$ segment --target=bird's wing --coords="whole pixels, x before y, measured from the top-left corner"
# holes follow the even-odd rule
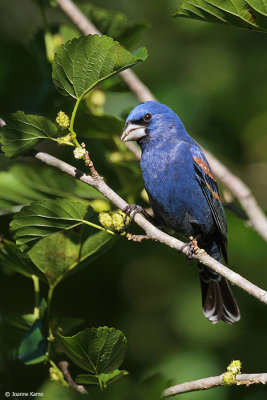
[[[200,148],[194,146],[191,148],[191,152],[193,159],[194,168],[196,173],[196,177],[200,185],[208,203],[210,208],[221,238],[221,246],[222,252],[226,262],[228,262],[227,249],[227,230],[226,219],[222,201],[220,197],[219,190],[217,185],[216,180],[213,174],[206,158]]]

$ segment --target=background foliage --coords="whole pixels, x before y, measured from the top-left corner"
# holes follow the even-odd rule
[[[128,398],[129,393],[142,392],[142,398],[149,399],[166,385],[221,373],[232,359],[242,359],[244,372],[266,371],[266,352],[262,350],[265,342],[267,325],[265,307],[253,298],[234,288],[242,314],[242,321],[232,326],[221,324],[211,326],[201,313],[199,284],[196,268],[187,264],[184,258],[163,245],[147,242],[137,244],[121,239],[88,266],[59,284],[55,291],[53,302],[53,313],[63,320],[70,316],[76,316],[77,329],[73,322],[67,335],[73,335],[82,329],[107,325],[122,331],[127,338],[128,348],[122,368],[130,372],[130,377],[125,377],[107,389],[107,398]],[[144,44],[149,50],[149,58],[135,70],[160,101],[167,104],[179,114],[188,130],[196,140],[212,151],[234,171],[248,183],[262,207],[267,212],[267,163],[266,159],[267,131],[266,93],[267,89],[266,67],[267,63],[266,37],[263,33],[172,17],[177,7],[176,1],[130,2],[99,0],[96,6],[123,12],[133,25],[118,29],[115,25],[122,27],[126,17],[112,17],[113,27],[100,26],[103,32],[116,38],[131,50]],[[30,0],[1,0],[0,4],[1,56],[0,80],[1,116],[4,120],[16,110],[42,115],[54,121],[59,110],[71,111],[73,102],[61,96],[54,88],[51,76],[51,64],[46,60],[43,42],[43,26],[40,14]],[[85,117],[82,112],[90,112],[84,103],[77,124],[77,130],[81,131],[99,172],[105,176],[108,183],[128,201],[146,204],[141,192],[142,184],[138,165],[117,141],[123,124],[117,119],[138,103],[117,78],[105,82],[106,97],[105,114],[112,114],[103,125],[92,100],[86,99],[92,113]],[[47,201],[56,197],[64,197],[74,202],[81,198],[86,206],[91,205],[97,212],[110,206],[94,191],[58,174],[27,158],[9,160],[0,154],[0,213],[0,234],[11,240],[8,224],[12,217],[7,213],[33,201]],[[266,287],[266,244],[246,224],[231,213],[227,212],[229,231],[229,263],[235,270],[260,286]],[[48,367],[41,364],[27,367],[7,354],[13,344],[21,338],[7,334],[2,328],[0,342],[0,375],[2,379],[0,391],[44,391],[53,399],[65,395],[74,400],[79,394],[66,392],[66,388],[45,383]],[[32,282],[21,275],[1,273],[0,293],[1,319],[32,312],[33,300]],[[260,400],[266,398],[266,388],[257,386],[249,388],[218,388],[211,391],[181,395],[180,399],[225,399]],[[54,32],[58,33],[58,23],[64,23],[59,32],[66,39],[74,36],[75,30],[57,9],[49,9],[48,16]],[[71,152],[52,143],[44,143],[40,147],[67,161],[74,163]],[[47,255],[38,243],[35,252],[42,263],[40,270],[44,269]],[[95,23],[100,19],[101,13],[90,8],[86,9]],[[33,264],[25,258],[28,272],[32,273]],[[25,317],[20,323],[27,329],[30,321]],[[74,376],[82,371],[72,365],[71,371]],[[41,294],[46,295],[47,287],[44,282],[41,286]],[[34,326],[35,335],[44,327]],[[64,241],[61,235],[58,241],[64,249]],[[65,254],[72,254],[79,250],[72,248]],[[104,127],[107,122],[110,128],[108,133]],[[64,265],[73,265],[69,258]],[[10,253],[15,251],[10,244]]]

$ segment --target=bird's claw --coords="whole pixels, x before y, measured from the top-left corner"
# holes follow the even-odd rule
[[[191,236],[189,238],[190,241],[189,242],[184,244],[181,249],[181,253],[185,248],[187,251],[186,255],[189,260],[192,259],[192,256],[199,253],[202,250],[198,247],[198,243],[196,239]]]
[[[124,224],[126,224],[127,218],[128,217],[132,220],[133,220],[136,214],[139,213],[143,213],[144,211],[143,207],[139,205],[133,204],[128,204],[123,210],[124,213],[126,214],[124,218]]]

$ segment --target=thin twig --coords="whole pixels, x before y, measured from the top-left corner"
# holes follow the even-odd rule
[[[74,389],[83,394],[87,394],[88,393],[84,386],[76,384],[76,383],[72,378],[69,372],[68,368],[69,366],[69,362],[65,361],[60,361],[58,364],[62,371],[70,387],[74,388]]]
[[[234,175],[218,160],[209,152],[205,150],[206,155],[216,176],[228,187],[241,204],[249,218],[250,223],[254,230],[267,241],[267,218],[260,208],[247,185],[240,179]],[[93,24],[88,19],[78,7],[74,4],[72,0],[55,0],[65,13],[80,30],[80,31],[86,35],[91,34],[101,34]],[[130,70],[127,70],[120,73],[120,75],[130,89],[141,102],[152,100],[156,100],[154,96],[144,83]],[[137,158],[140,158],[140,150],[133,144],[126,143],[127,147],[134,153]]]
[[[164,398],[175,396],[179,394],[195,391],[201,390],[205,390],[213,388],[219,386],[223,386],[223,374],[218,376],[201,379],[189,382],[185,382],[168,388],[164,390],[161,397]],[[253,384],[267,384],[267,373],[260,373],[258,374],[242,374],[236,375],[236,386],[244,385],[249,386]]]
[[[85,144],[83,143],[81,143],[81,145],[85,150],[85,156],[84,154],[85,161],[85,165],[89,167],[91,174],[94,179],[103,179],[98,173],[95,168],[93,162],[90,157],[89,154],[89,153],[85,148]]]
[[[31,150],[30,154],[36,158],[46,164],[54,167],[95,188],[120,209],[123,211],[128,204],[101,179],[95,179],[91,176],[86,174],[72,166],[46,153],[35,150]],[[258,287],[230,269],[218,262],[206,253],[198,252],[198,254],[194,254],[191,256],[218,273],[223,276],[232,283],[238,286],[261,301],[267,304],[267,292],[264,290]],[[184,243],[160,230],[149,222],[140,214],[136,214],[134,217],[134,221],[142,228],[151,239],[158,241],[187,255],[187,250],[184,246]]]

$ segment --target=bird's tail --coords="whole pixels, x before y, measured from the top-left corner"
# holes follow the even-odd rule
[[[198,263],[200,282],[201,286],[202,298],[202,306],[203,312],[205,316],[211,323],[215,324],[221,320],[227,323],[232,324],[240,319],[240,312],[237,304],[233,296],[232,292],[226,279],[220,275],[199,263]]]

